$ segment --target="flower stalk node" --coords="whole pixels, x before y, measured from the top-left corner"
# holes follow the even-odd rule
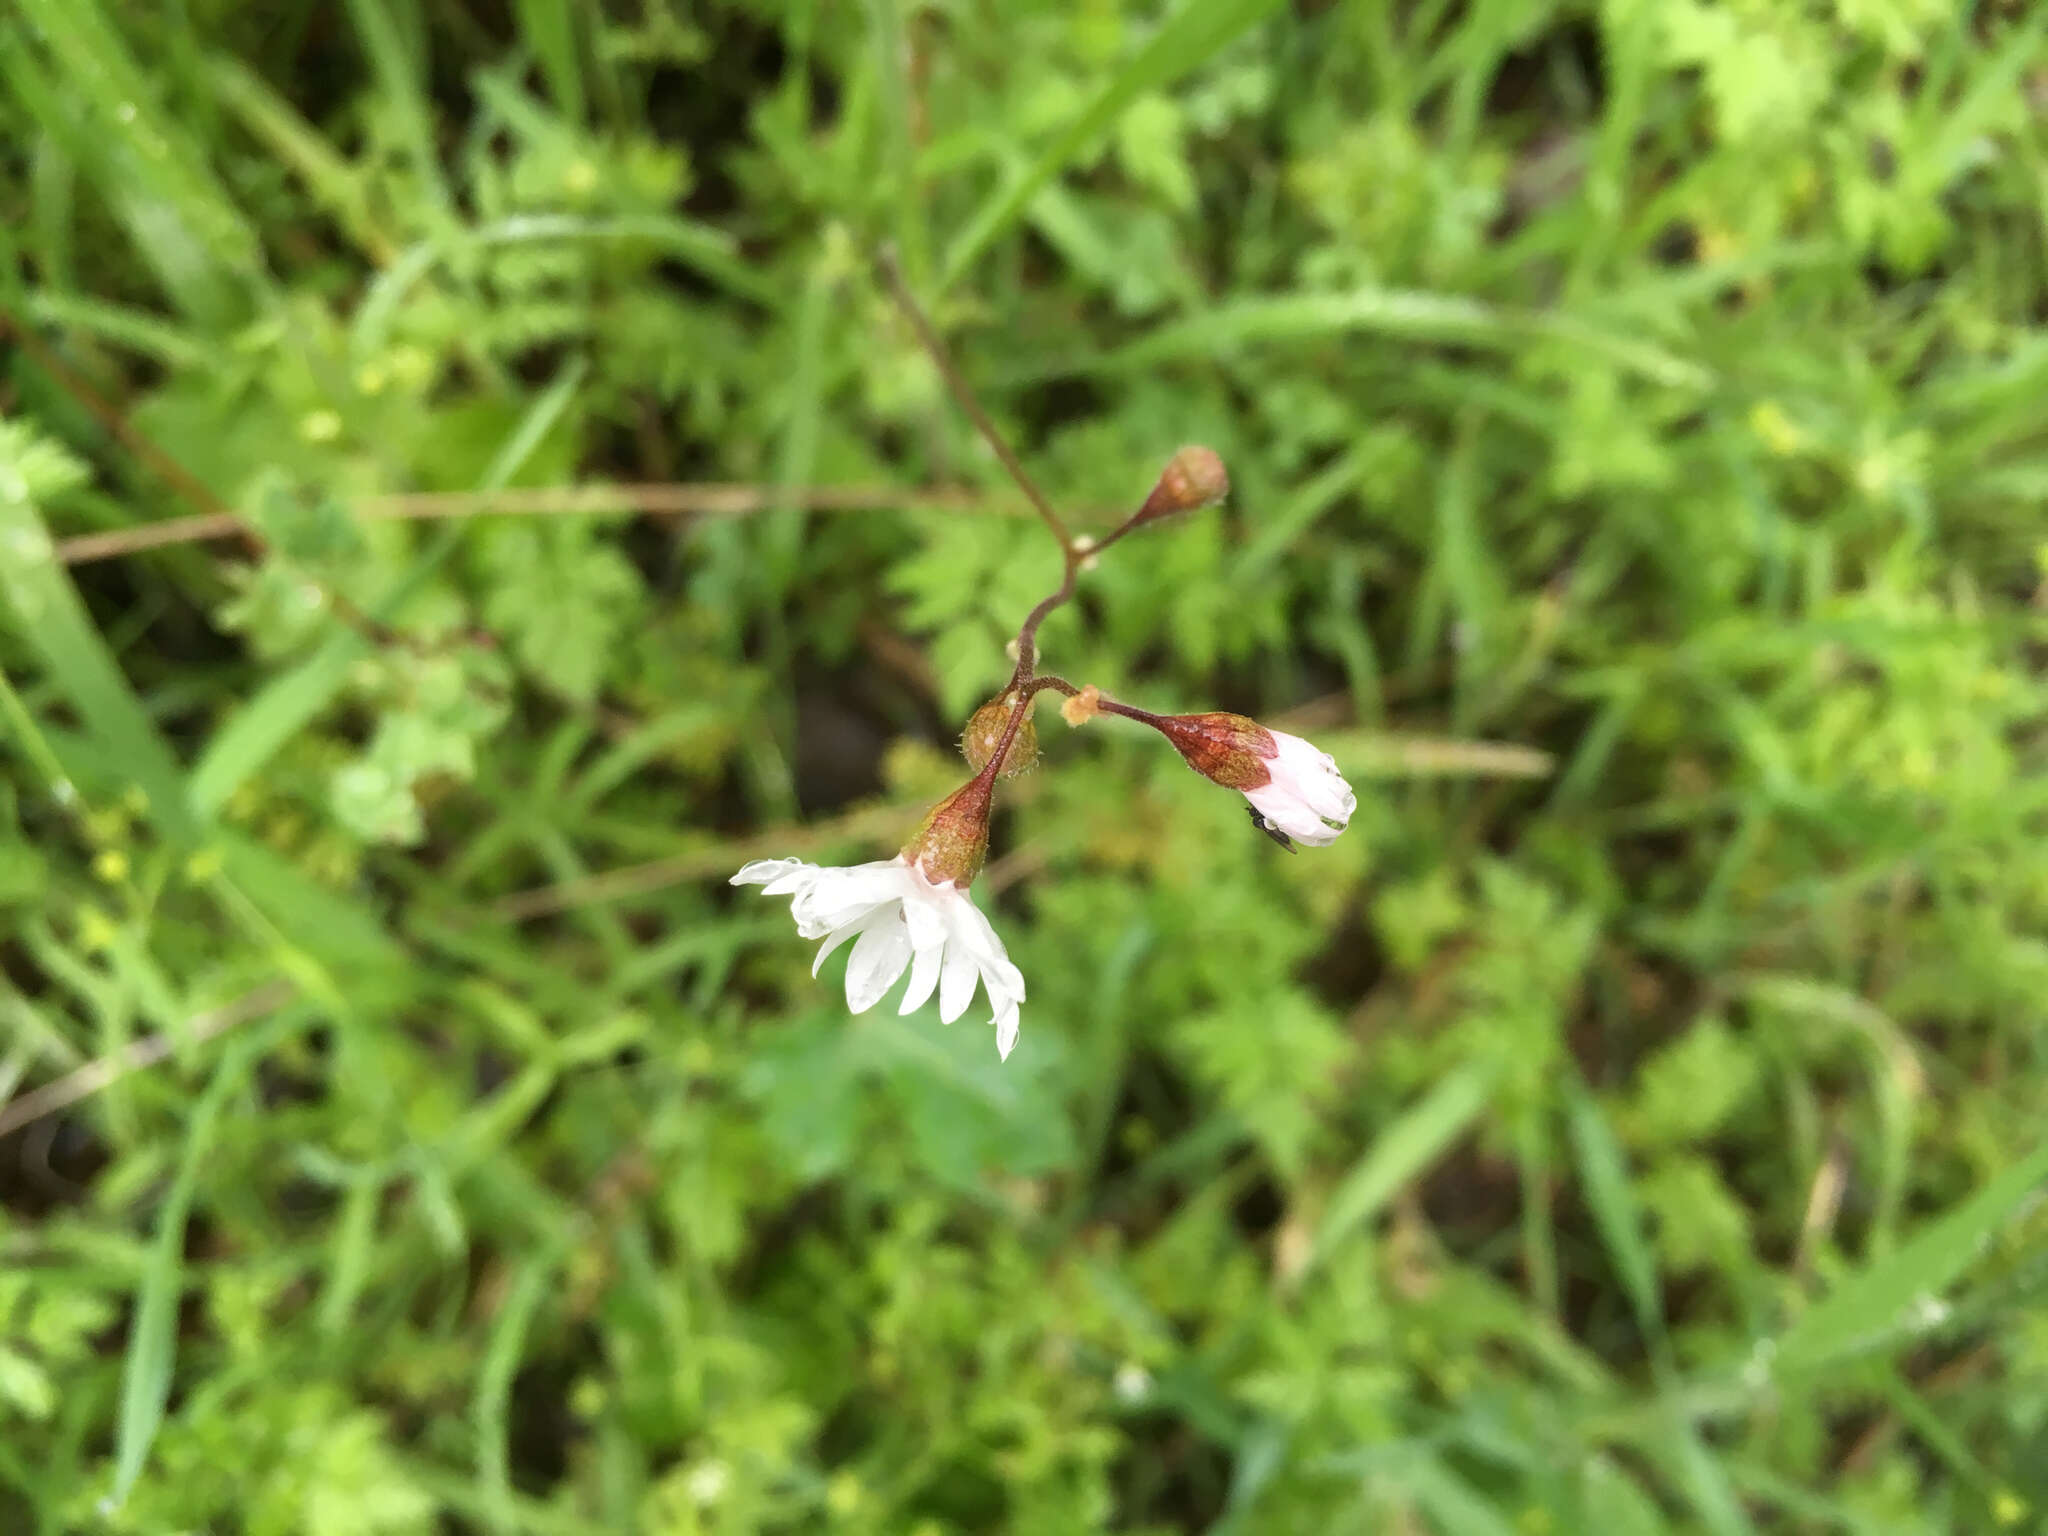
[[[1060,706],[1062,717],[1070,727],[1078,728],[1097,715],[1101,709],[1100,689],[1090,683],[1063,700]]]

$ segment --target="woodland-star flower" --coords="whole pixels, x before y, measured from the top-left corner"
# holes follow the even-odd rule
[[[1213,781],[1242,792],[1264,825],[1298,842],[1320,847],[1333,843],[1356,810],[1356,796],[1329,755],[1302,738],[1267,728],[1243,716],[1222,712],[1149,718],[1173,743],[1191,767]]]
[[[814,977],[828,955],[849,939],[856,940],[847,964],[845,987],[848,1006],[857,1015],[876,1005],[908,968],[910,975],[898,1013],[916,1012],[937,990],[942,1021],[950,1024],[967,1008],[979,982],[988,992],[999,1055],[1006,1060],[1017,1040],[1025,983],[990,924],[974,904],[964,882],[928,878],[925,865],[900,854],[896,858],[848,867],[819,867],[794,858],[750,862],[730,878],[733,885],[761,884],[764,895],[789,894],[800,937],[824,940],[813,967]]]

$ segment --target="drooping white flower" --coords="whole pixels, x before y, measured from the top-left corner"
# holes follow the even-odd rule
[[[1025,984],[998,936],[974,904],[965,884],[928,878],[924,868],[899,854],[896,858],[848,867],[819,867],[794,858],[749,862],[731,878],[732,885],[762,885],[764,895],[789,894],[799,934],[806,939],[823,939],[812,970],[815,977],[825,958],[849,939],[856,941],[847,963],[845,990],[850,1011],[861,1014],[878,1003],[908,968],[910,975],[898,1012],[905,1016],[917,1010],[937,991],[942,1021],[952,1023],[968,1007],[979,983],[988,993],[1000,1056],[1006,1060],[1016,1042]]]
[[[1265,761],[1269,782],[1241,790],[1265,822],[1296,841],[1317,847],[1333,843],[1356,810],[1356,797],[1331,757],[1304,739],[1286,733],[1267,730],[1276,750]]]
[[[1191,767],[1215,782],[1243,793],[1263,826],[1310,846],[1328,846],[1344,830],[1356,809],[1356,796],[1329,755],[1302,738],[1267,728],[1243,716],[1222,712],[1146,718],[1167,736]]]

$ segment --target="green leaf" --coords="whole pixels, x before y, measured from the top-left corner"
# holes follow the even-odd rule
[[[1163,89],[1222,50],[1238,36],[1278,8],[1278,0],[1188,0],[1102,90],[1087,108],[1019,173],[989,197],[947,251],[938,287],[947,288],[960,278],[987,247],[1017,219],[1041,187],[1118,120],[1125,110],[1147,93]]]
[[[117,1507],[125,1501],[140,1476],[164,1418],[177,1354],[177,1310],[184,1283],[184,1254],[186,1225],[220,1115],[278,1026],[274,1024],[260,1033],[241,1036],[227,1048],[187,1122],[178,1168],[158,1215],[138,1290],[125,1359],[115,1446],[115,1478],[108,1502]]]
[[[1331,1194],[1301,1279],[1463,1135],[1486,1109],[1498,1074],[1490,1067],[1472,1063],[1447,1075],[1418,1102],[1385,1128]]]
[[[57,1401],[56,1389],[47,1372],[36,1362],[4,1346],[0,1346],[0,1404],[6,1404],[19,1414],[34,1420],[47,1420],[54,1411]]]
[[[1777,1339],[1773,1358],[1780,1373],[1793,1374],[1828,1368],[1923,1328],[1947,1315],[1942,1295],[1983,1252],[2001,1226],[2048,1184],[2048,1143],[1994,1177],[1987,1184],[1880,1261],[1849,1277]]]
[[[513,1382],[533,1328],[561,1260],[567,1234],[523,1262],[492,1327],[478,1375],[472,1408],[478,1480],[485,1504],[497,1529],[511,1529],[515,1524],[511,1511],[511,1455],[509,1443],[509,1406]]]
[[[274,680],[232,716],[212,737],[191,774],[191,799],[203,815],[210,816],[336,699],[357,663],[370,652],[370,641],[355,628],[339,628],[313,656]],[[480,490],[502,489],[572,406],[586,366],[580,359],[565,366],[552,384],[535,398],[483,478]],[[461,543],[467,531],[458,519],[440,530],[368,616],[377,624],[393,624]]]
[[[84,606],[67,572],[55,559],[54,548],[34,498],[58,493],[81,476],[69,457],[20,424],[0,421],[0,593],[5,596],[16,633],[29,645],[104,752],[147,799],[153,817],[169,838],[189,844],[197,841],[201,827],[186,798],[179,765],[136,698]]]
[[[515,654],[526,670],[554,691],[573,701],[586,702],[595,694],[612,661],[615,647],[636,621],[644,594],[638,573],[624,556],[585,527],[556,523],[546,527],[518,525],[489,530],[481,543],[482,563],[492,584],[484,603],[484,617],[493,631],[511,639]]]
[[[1644,1233],[1641,1214],[1632,1189],[1624,1154],[1596,1098],[1580,1084],[1572,1086],[1567,1101],[1568,1126],[1588,1202],[1603,1241],[1623,1283],[1645,1338],[1658,1346],[1664,1338],[1664,1321],[1654,1258]]]
[[[1638,1141],[1656,1145],[1695,1140],[1713,1131],[1745,1101],[1755,1085],[1758,1064],[1750,1047],[1730,1030],[1723,1020],[1711,1015],[1701,1019],[1676,1040],[1660,1048],[1641,1069],[1634,1101],[1625,1123]]]
[[[1257,1140],[1283,1181],[1294,1182],[1340,1081],[1336,1070],[1353,1053],[1349,1042],[1325,1009],[1300,991],[1289,989],[1275,993],[1253,992],[1181,1022],[1174,1034],[1199,1077]]]

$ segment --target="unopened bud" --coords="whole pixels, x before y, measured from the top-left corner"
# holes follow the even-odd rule
[[[927,880],[935,884],[949,881],[965,889],[979,873],[986,858],[992,790],[991,781],[978,775],[934,806],[901,851],[905,860],[918,868]]]
[[[1168,463],[1143,505],[1130,521],[1133,526],[1196,510],[1222,501],[1229,493],[1230,481],[1222,460],[1213,450],[1200,446],[1188,446],[1179,450]]]
[[[1266,761],[1275,755],[1275,735],[1245,716],[1224,712],[1160,717],[1158,727],[1193,769],[1220,785],[1241,791],[1262,786],[1270,777]]]
[[[1217,783],[1245,794],[1256,826],[1287,846],[1294,842],[1326,847],[1347,826],[1356,809],[1356,797],[1331,757],[1300,737],[1268,729],[1239,714],[1215,713],[1159,717],[1150,722],[1165,734],[1193,769]]]
[[[978,773],[986,766],[1000,744],[1012,713],[1020,707],[1027,710],[997,772],[999,777],[1012,778],[1034,767],[1038,757],[1038,740],[1034,721],[1029,712],[1029,702],[1007,692],[981,705],[969,720],[961,739],[961,749],[970,767]]]

